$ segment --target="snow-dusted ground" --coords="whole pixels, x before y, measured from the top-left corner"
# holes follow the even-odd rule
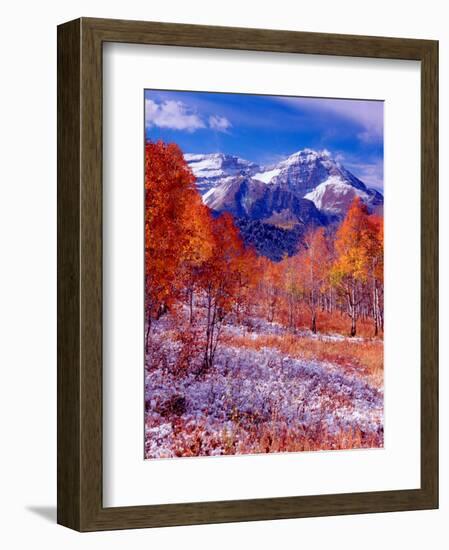
[[[352,376],[333,363],[304,360],[283,355],[274,348],[250,349],[221,344],[213,369],[199,375],[196,369],[186,369],[181,373],[175,368],[180,345],[172,339],[164,326],[158,325],[152,335],[152,351],[148,354],[145,383],[146,433],[145,449],[147,458],[201,455],[208,455],[309,449],[325,449],[347,447],[379,447],[383,445],[383,391],[371,386],[362,377]],[[274,324],[262,323],[252,328],[249,334],[256,339],[259,332],[279,334],[283,328]],[[227,326],[226,331],[230,334],[242,329]],[[316,335],[302,334],[297,338],[309,338]],[[347,440],[356,435],[358,439]],[[298,441],[308,442],[305,446]]]
[[[230,325],[226,327],[226,333],[237,336],[245,336],[254,339],[267,335],[280,335],[285,334],[286,330],[285,327],[278,323],[274,322],[270,323],[262,319],[252,318],[247,326]],[[340,342],[345,341],[349,344],[358,344],[366,340],[362,337],[357,337],[359,336],[349,338],[341,334],[333,333],[328,334],[320,333],[314,333],[310,330],[297,330],[295,333],[298,338],[308,338],[314,340],[319,340],[325,342]]]

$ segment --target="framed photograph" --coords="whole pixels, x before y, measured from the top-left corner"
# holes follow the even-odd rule
[[[80,531],[133,528],[426,509],[438,507],[438,43],[433,41],[81,18],[58,26],[58,523]]]

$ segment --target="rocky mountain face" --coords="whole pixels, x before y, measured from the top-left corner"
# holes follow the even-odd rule
[[[301,239],[308,228],[326,225],[342,219],[356,196],[360,197],[370,211],[382,212],[383,196],[376,190],[370,188],[331,157],[327,151],[316,152],[310,149],[304,149],[288,157],[274,166],[266,168],[235,156],[221,154],[187,154],[185,158],[197,179],[197,186],[205,204],[217,213],[227,211],[233,214],[245,241],[255,246],[258,252],[276,261],[281,259],[285,254],[293,254],[301,243]]]
[[[185,154],[184,157],[196,177],[198,189],[202,195],[214,187],[218,186],[225,179],[230,176],[245,175],[250,176],[256,173],[260,168],[257,164],[240,158],[236,156],[218,153],[212,154]]]
[[[244,217],[254,220],[262,220],[267,223],[271,223],[277,226],[302,224],[307,225],[314,224],[321,225],[326,222],[326,218],[316,207],[312,201],[301,197],[296,193],[285,187],[276,185],[269,186],[259,180],[244,176],[228,177],[217,187],[210,189],[203,197],[203,202],[216,212],[229,211],[236,217]]]

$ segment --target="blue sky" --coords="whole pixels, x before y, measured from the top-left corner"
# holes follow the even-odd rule
[[[147,139],[178,143],[184,153],[206,153],[221,152],[236,155],[268,167],[302,148],[326,149],[340,162],[368,185],[383,190],[383,102],[378,101],[255,95],[201,92],[145,90],[145,131]]]

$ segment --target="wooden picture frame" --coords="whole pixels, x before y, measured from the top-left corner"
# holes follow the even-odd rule
[[[371,37],[130,21],[82,18],[58,26],[58,473],[58,523],[80,531],[88,531],[291,518],[438,508],[438,116],[438,42],[425,40]],[[326,55],[412,60],[421,62],[421,319],[421,484],[420,489],[178,504],[105,508],[102,501],[102,53],[103,42],[116,42]]]

